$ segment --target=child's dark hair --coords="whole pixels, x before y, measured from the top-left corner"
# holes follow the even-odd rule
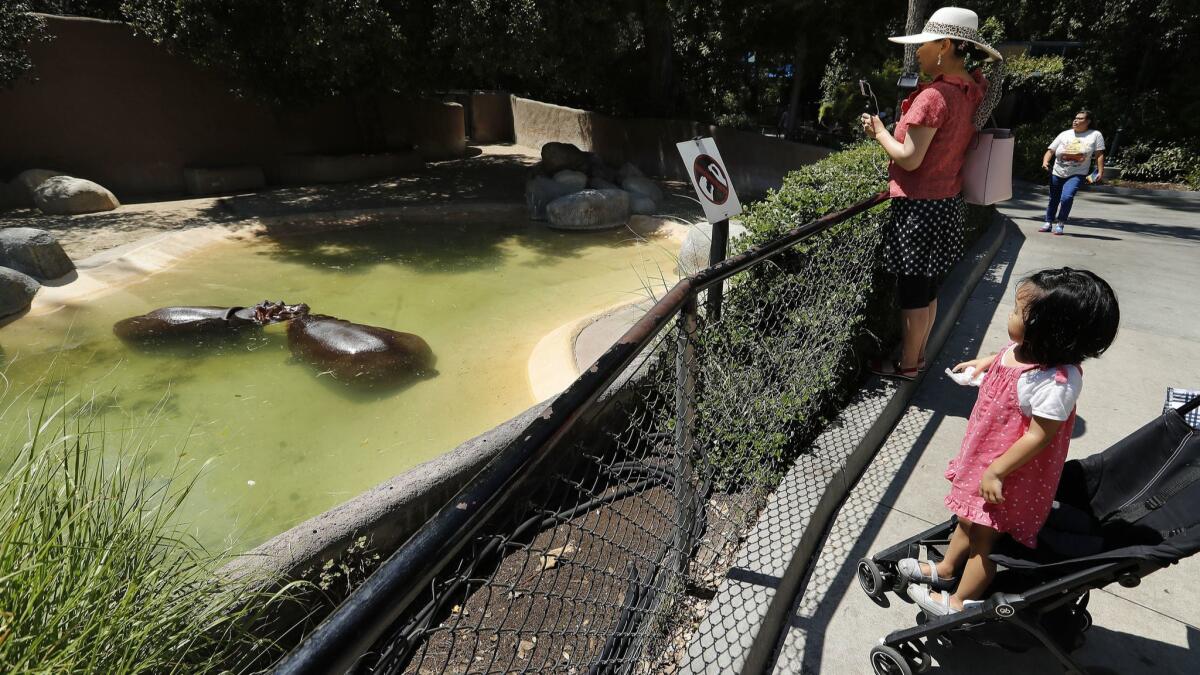
[[[1024,310],[1024,335],[1020,347],[1022,359],[1048,366],[1080,363],[1086,359],[1099,356],[1107,350],[1116,336],[1120,318],[1118,301],[1110,285],[1092,272],[1064,267],[1039,271],[1022,280],[1017,289],[1028,288],[1029,292]]]

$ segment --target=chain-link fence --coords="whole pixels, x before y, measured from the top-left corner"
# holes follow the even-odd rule
[[[282,672],[487,673],[512,671],[626,673],[670,672],[694,622],[694,610],[712,595],[731,564],[742,535],[755,522],[767,496],[852,383],[854,353],[875,287],[882,220],[879,195],[809,224],[682,281],[546,410],[525,433],[393,556],[279,668]],[[823,490],[824,480],[814,477],[813,490]]]

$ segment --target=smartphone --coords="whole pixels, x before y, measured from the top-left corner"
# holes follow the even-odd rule
[[[916,73],[903,73],[897,81],[897,86],[902,89],[913,89],[917,87],[919,80],[919,75]]]
[[[879,116],[879,106],[870,84],[867,80],[863,79],[858,80],[861,94],[864,98],[869,98],[873,104],[873,113],[875,116]],[[870,113],[872,112],[872,106],[864,104],[864,111]]]

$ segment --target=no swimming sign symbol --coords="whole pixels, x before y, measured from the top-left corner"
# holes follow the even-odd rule
[[[691,181],[708,220],[714,223],[740,213],[741,207],[727,170],[712,138],[699,138],[679,143],[677,147],[685,164],[688,168]]]

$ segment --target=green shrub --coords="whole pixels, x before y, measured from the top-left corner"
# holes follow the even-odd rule
[[[1181,144],[1169,144],[1157,142],[1139,142],[1127,146],[1121,149],[1120,164],[1122,168],[1122,177],[1134,180],[1185,183],[1195,188],[1200,183],[1200,153],[1195,149],[1200,143],[1194,143],[1191,148]]]
[[[168,480],[149,477],[139,456],[147,446],[150,426],[135,423],[120,432],[107,432],[97,405],[83,405],[72,411],[64,404],[53,412],[43,406],[41,419],[18,420],[4,418],[9,436],[0,450],[0,628],[0,671],[7,673],[144,673],[240,671],[265,665],[278,654],[276,647],[251,635],[251,629],[291,588],[269,595],[255,578],[218,579],[213,572],[225,557],[206,553],[174,518],[195,483],[180,472]],[[9,404],[8,415],[23,408]]]
[[[0,89],[6,88],[27,74],[34,67],[25,48],[29,42],[47,39],[45,21],[39,17],[29,13],[31,9],[27,0],[6,0],[0,3]]]

